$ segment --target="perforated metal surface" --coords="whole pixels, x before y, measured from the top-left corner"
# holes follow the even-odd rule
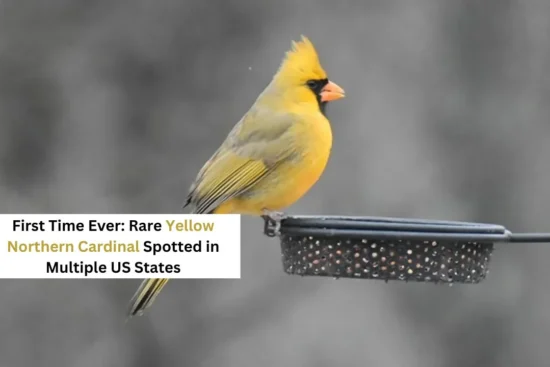
[[[401,240],[321,237],[280,234],[284,272],[289,274],[371,279],[456,283],[478,283],[486,277],[493,247],[492,242],[472,242],[416,240]]]

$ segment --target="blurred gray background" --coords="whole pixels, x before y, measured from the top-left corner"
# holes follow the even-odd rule
[[[343,0],[339,1],[173,0],[1,0],[0,7],[0,198],[3,213],[177,213],[196,173],[272,77],[291,41],[305,33],[315,44],[329,77],[345,88],[348,97],[328,106],[334,134],[333,154],[322,180],[289,211],[298,214],[382,215],[501,223],[513,231],[550,231],[550,2],[546,0]],[[332,366],[483,367],[548,366],[550,362],[550,244],[499,245],[494,253],[488,278],[481,285],[445,286],[292,277],[282,273],[278,241],[263,237],[261,219],[243,219],[242,280],[177,280],[170,282],[147,315],[124,324],[127,303],[138,284],[137,280],[40,281],[8,280],[0,281],[0,367],[49,366],[264,366]]]

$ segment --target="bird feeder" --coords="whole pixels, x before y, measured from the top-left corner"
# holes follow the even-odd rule
[[[550,242],[550,233],[512,233],[503,226],[493,224],[380,217],[322,216],[287,216],[279,222],[265,217],[264,234],[270,237],[279,237],[284,271],[289,274],[305,276],[325,276],[337,278],[348,278],[410,281],[442,283],[478,283],[486,277],[495,243],[512,242],[521,243]]]

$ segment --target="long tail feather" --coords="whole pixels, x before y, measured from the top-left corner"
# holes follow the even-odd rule
[[[156,297],[167,283],[169,279],[144,279],[134,295],[131,300],[128,312],[128,317],[137,316],[142,315],[145,310],[152,305]]]

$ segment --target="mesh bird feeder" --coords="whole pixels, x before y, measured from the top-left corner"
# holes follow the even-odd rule
[[[486,277],[495,243],[510,242],[550,242],[550,233],[522,233],[514,234],[501,225],[478,223],[378,217],[324,216],[287,216],[279,222],[265,217],[264,234],[270,237],[279,237],[284,271],[289,274],[305,276],[325,276],[337,278],[348,278],[454,283],[478,283]]]

